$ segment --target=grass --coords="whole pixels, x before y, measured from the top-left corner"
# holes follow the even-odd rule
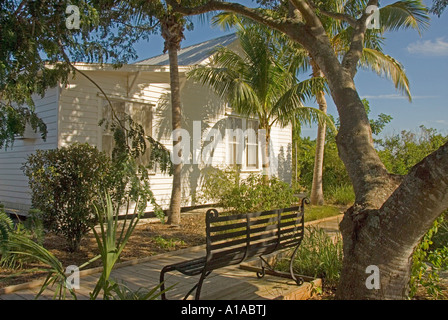
[[[355,200],[355,196],[353,188],[351,185],[341,185],[337,186],[331,186],[327,192],[326,191],[326,196],[328,197],[331,202],[337,205],[349,205],[353,204]]]
[[[331,205],[315,206],[307,205],[309,206],[305,206],[305,222],[307,222],[322,219],[324,218],[336,216],[343,213],[343,209],[339,207]]]

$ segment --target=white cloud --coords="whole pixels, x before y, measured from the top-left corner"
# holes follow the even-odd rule
[[[361,97],[361,98],[366,99],[406,99],[408,98],[402,95],[396,94],[386,94],[384,95],[366,95]]]
[[[397,94],[384,94],[382,95],[365,95],[360,98],[365,99],[383,99],[392,100],[399,99],[408,100],[408,97],[403,95]],[[437,98],[437,96],[412,96],[412,99],[415,100],[420,99],[424,99]]]
[[[427,56],[448,56],[448,42],[443,39],[445,38],[437,38],[435,41],[431,40],[419,41],[409,44],[407,48],[408,52],[412,54],[417,54]]]

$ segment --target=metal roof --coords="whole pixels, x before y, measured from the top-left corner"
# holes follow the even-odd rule
[[[194,45],[186,47],[182,49],[178,52],[178,62],[179,66],[183,66],[196,65],[202,62],[208,58],[212,55],[215,49],[221,46],[227,46],[237,40],[237,35],[235,33],[213,39]],[[169,58],[167,53],[160,55],[154,57],[137,62],[134,64],[147,65],[155,65],[164,66],[169,65]]]

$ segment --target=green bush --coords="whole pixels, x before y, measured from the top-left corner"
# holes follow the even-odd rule
[[[42,212],[41,216],[45,227],[54,232],[61,235],[66,239],[69,251],[76,251],[79,247],[81,239],[90,229],[96,220],[94,205],[98,203],[99,191],[108,188],[110,182],[108,178],[111,168],[110,159],[96,148],[87,144],[74,144],[67,147],[51,150],[40,150],[29,156],[23,168],[25,174],[29,179],[29,185],[32,192],[32,206]]]
[[[274,177],[265,180],[262,174],[251,174],[245,179],[240,179],[237,171],[229,169],[225,170],[214,169],[208,172],[205,180],[202,186],[202,191],[205,199],[216,203],[221,206],[226,210],[232,212],[244,213],[256,211],[263,211],[289,207],[297,200],[294,196],[294,191],[289,184],[282,181]]]
[[[407,174],[411,168],[428,155],[436,150],[448,141],[448,137],[438,133],[436,129],[420,126],[420,132],[402,131],[400,135],[393,135],[377,141],[379,148],[379,155],[386,167],[391,173],[403,175]]]
[[[342,268],[343,253],[342,238],[338,236],[334,240],[324,229],[316,227],[307,227],[305,231],[303,240],[297,252],[293,265],[294,273],[316,278],[321,278],[325,287],[330,288],[335,288],[339,281]],[[289,271],[289,261],[285,260],[278,261],[278,270]]]
[[[448,211],[435,221],[432,227],[425,235],[420,243],[414,251],[413,255],[410,284],[410,292],[409,297],[413,298],[417,292],[418,287],[422,286],[430,297],[434,299],[448,299],[443,293],[443,290],[439,284],[440,280],[440,271],[448,269],[448,249],[446,240],[447,238],[447,223]]]
[[[323,171],[323,189],[325,197],[329,200],[334,200],[331,196],[340,186],[350,185],[351,183],[344,165],[339,157],[337,147],[335,142],[331,135],[328,134],[326,144],[325,142]],[[313,177],[316,146],[316,141],[308,138],[299,138],[298,143],[298,163],[299,179],[298,183],[306,189],[306,190],[311,191]]]

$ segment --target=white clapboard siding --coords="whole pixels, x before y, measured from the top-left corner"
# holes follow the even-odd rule
[[[20,140],[14,144],[14,150],[0,151],[0,201],[15,208],[25,208],[30,205],[30,196],[27,185],[28,181],[20,168],[28,155],[36,149],[48,149],[70,145],[75,142],[92,144],[102,150],[101,141],[103,130],[98,124],[102,117],[102,106],[105,102],[98,88],[79,73],[65,88],[49,90],[44,99],[36,99],[36,109],[47,125],[49,131],[46,143],[38,139],[32,141]],[[186,129],[193,139],[193,127],[200,125],[201,149],[211,142],[205,140],[211,129],[219,129],[222,138],[214,147],[212,161],[206,165],[200,156],[199,162],[184,164],[182,179],[182,206],[192,206],[203,203],[195,202],[199,194],[206,167],[210,166],[224,168],[228,165],[227,152],[227,142],[225,134],[229,109],[224,102],[220,99],[207,87],[188,80],[181,76],[181,95],[183,119],[182,128]],[[168,149],[172,151],[171,130],[171,113],[169,72],[151,72],[131,73],[94,70],[86,72],[106,93],[111,99],[120,97],[151,105],[153,112],[152,136]],[[274,163],[274,174],[281,174],[283,179],[288,179],[288,171],[284,168],[289,156],[292,138],[290,127],[284,128],[274,127],[271,132]],[[168,209],[171,195],[172,177],[160,172],[155,172],[150,179],[151,188],[159,205],[164,209]],[[243,171],[242,178],[246,177],[252,172],[261,171],[261,148],[259,154],[260,163],[259,170]],[[188,153],[192,153],[194,147],[191,142]],[[148,205],[148,211],[154,209]]]
[[[28,187],[28,179],[24,174],[21,168],[26,161],[27,157],[38,149],[46,150],[56,148],[58,139],[58,110],[59,88],[57,87],[48,90],[43,99],[39,96],[34,97],[35,107],[36,113],[44,122],[47,126],[48,133],[45,141],[41,139],[39,134],[36,134],[37,139],[17,139],[12,146],[7,149],[0,150],[0,201],[9,209],[15,209],[26,213],[31,204],[29,188]]]

